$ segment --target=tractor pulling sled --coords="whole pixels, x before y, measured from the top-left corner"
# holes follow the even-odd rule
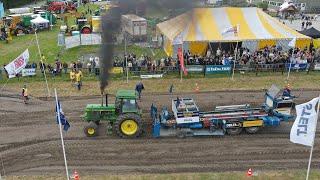
[[[263,126],[279,126],[282,121],[287,122],[293,120],[294,116],[290,112],[295,105],[293,101],[294,97],[286,98],[279,96],[280,89],[273,85],[265,94],[265,102],[259,107],[253,107],[249,104],[224,106],[217,106],[214,111],[204,112],[200,111],[194,100],[190,98],[179,98],[172,100],[172,110],[170,113],[167,107],[163,107],[160,114],[154,105],[151,106],[151,117],[153,122],[152,129],[153,137],[157,137],[176,136],[181,138],[189,136],[222,136],[226,134],[233,135],[238,135],[244,130],[250,134],[257,133]],[[86,108],[84,118],[89,124],[84,129],[85,134],[89,137],[96,136],[99,123],[102,121],[107,121],[107,131],[111,133],[113,131],[119,136],[125,138],[133,138],[138,137],[143,133],[142,124],[141,111],[137,103],[135,91],[127,90],[119,90],[116,95],[116,99],[115,104],[109,104],[105,106],[102,104],[89,104]]]

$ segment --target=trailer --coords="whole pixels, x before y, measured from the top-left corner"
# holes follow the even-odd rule
[[[151,108],[151,117],[153,121],[153,136],[156,137],[175,136],[179,137],[196,136],[222,136],[226,134],[233,135],[237,135],[244,131],[250,134],[257,133],[263,126],[279,126],[282,121],[287,122],[293,120],[294,116],[291,114],[291,110],[295,105],[292,98],[286,98],[279,96],[280,89],[273,85],[265,94],[265,102],[259,107],[253,107],[249,104],[234,105],[226,106],[217,106],[214,111],[204,112],[200,111],[195,101],[191,98],[179,98],[172,100],[171,111],[170,113],[167,107],[163,107],[159,115],[156,106],[152,105]]]
[[[126,15],[122,15],[121,24],[122,22],[122,30],[123,32],[129,40],[134,41],[146,41],[147,37],[147,21],[146,19],[133,14],[128,14]]]

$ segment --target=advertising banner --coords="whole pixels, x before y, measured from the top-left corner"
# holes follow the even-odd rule
[[[291,70],[306,70],[308,66],[308,64],[306,63],[302,63],[304,64],[291,64]],[[286,65],[286,69],[289,69],[290,65],[290,63],[287,63]]]
[[[6,71],[8,72],[9,78],[13,78],[16,77],[16,74],[20,73],[25,66],[27,65],[29,58],[29,52],[27,48],[22,54],[20,54],[17,58],[7,65],[5,67]]]
[[[34,68],[30,68],[26,69],[23,69],[22,72],[22,76],[35,76],[36,74],[36,69]]]
[[[203,72],[204,68],[202,65],[190,65],[186,66],[186,68],[187,72]]]
[[[205,69],[205,73],[208,74],[226,74],[231,72],[231,66],[229,65],[207,65]]]
[[[163,76],[163,74],[154,74],[150,75],[140,75],[140,78],[143,79],[157,78],[162,78]]]
[[[114,74],[119,74],[123,73],[123,68],[121,67],[114,67],[111,69],[111,73]]]
[[[314,70],[320,70],[320,64],[315,64]]]

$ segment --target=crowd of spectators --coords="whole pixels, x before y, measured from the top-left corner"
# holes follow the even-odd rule
[[[237,54],[237,58],[236,62],[237,67],[241,66],[264,65],[280,64],[282,65],[291,61],[292,64],[312,64],[320,62],[320,49],[308,48],[302,49],[296,48],[285,51],[279,46],[269,46],[259,50],[251,52],[248,48],[239,48],[237,53],[230,51],[223,50],[219,48],[215,50],[208,49],[204,56],[193,54],[188,50],[183,52],[186,65],[233,65],[235,56]],[[125,68],[127,62],[129,71],[133,72],[142,71],[147,71],[151,73],[164,70],[178,70],[180,67],[180,62],[175,58],[169,57],[158,59],[152,59],[150,56],[142,55],[138,58],[133,52],[121,58],[115,58],[113,65],[115,67],[121,67]],[[61,75],[62,73],[66,74],[73,70],[74,71],[85,68],[87,72],[94,73],[98,75],[100,66],[99,57],[92,56],[87,60],[80,60],[74,61],[68,64],[66,62],[62,62],[57,58],[53,64],[47,63],[45,58],[43,55],[41,60],[38,64],[34,62],[27,64],[26,68],[33,68],[37,69],[43,73],[43,69],[52,76]]]
[[[159,70],[163,70],[165,67],[173,69],[179,68],[177,66],[177,61],[170,57],[162,58],[157,60],[155,59],[151,59],[151,57],[144,55],[140,55],[142,56],[138,57],[134,54],[130,53],[130,54],[124,56],[123,60],[114,61],[114,66],[117,67],[126,67],[126,63],[128,63],[128,69],[131,71],[135,71],[146,70],[150,72],[153,72]]]
[[[236,64],[243,65],[266,64],[282,64],[287,63],[291,61],[294,64],[312,63],[319,59],[320,51],[313,48],[307,49],[308,48],[303,49],[295,48],[288,51],[284,51],[280,46],[269,46],[259,50],[252,52],[246,48],[239,48],[237,55],[237,59]],[[215,52],[208,50],[205,57],[197,55],[191,55],[190,51],[184,52],[184,57],[187,61],[187,65],[226,65],[233,64],[236,53],[229,51],[221,50],[219,47]]]

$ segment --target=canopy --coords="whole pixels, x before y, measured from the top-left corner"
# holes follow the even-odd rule
[[[279,10],[280,12],[285,11],[297,11],[297,8],[293,2],[294,1],[288,0],[290,1],[286,1],[281,5]]]
[[[159,31],[164,37],[164,44],[167,54],[174,54],[174,47],[169,47],[181,44],[190,44],[201,43],[207,43],[236,42],[241,41],[243,46],[247,47],[252,50],[255,49],[262,48],[268,45],[276,45],[287,46],[290,41],[295,37],[297,40],[296,47],[305,47],[310,45],[311,39],[310,37],[303,35],[283,24],[276,19],[263,12],[262,10],[254,7],[242,8],[224,7],[222,8],[197,8],[190,11],[177,17],[158,24],[157,27]],[[239,27],[239,33],[230,33],[224,34],[225,30],[231,27]]]
[[[49,23],[49,20],[45,19],[40,16],[36,17],[36,18],[31,20],[31,23],[36,24],[42,24]]]
[[[313,27],[311,27],[311,28],[303,30],[304,31],[300,31],[300,33],[310,37],[314,39],[319,38],[320,38],[320,31],[316,29]]]

